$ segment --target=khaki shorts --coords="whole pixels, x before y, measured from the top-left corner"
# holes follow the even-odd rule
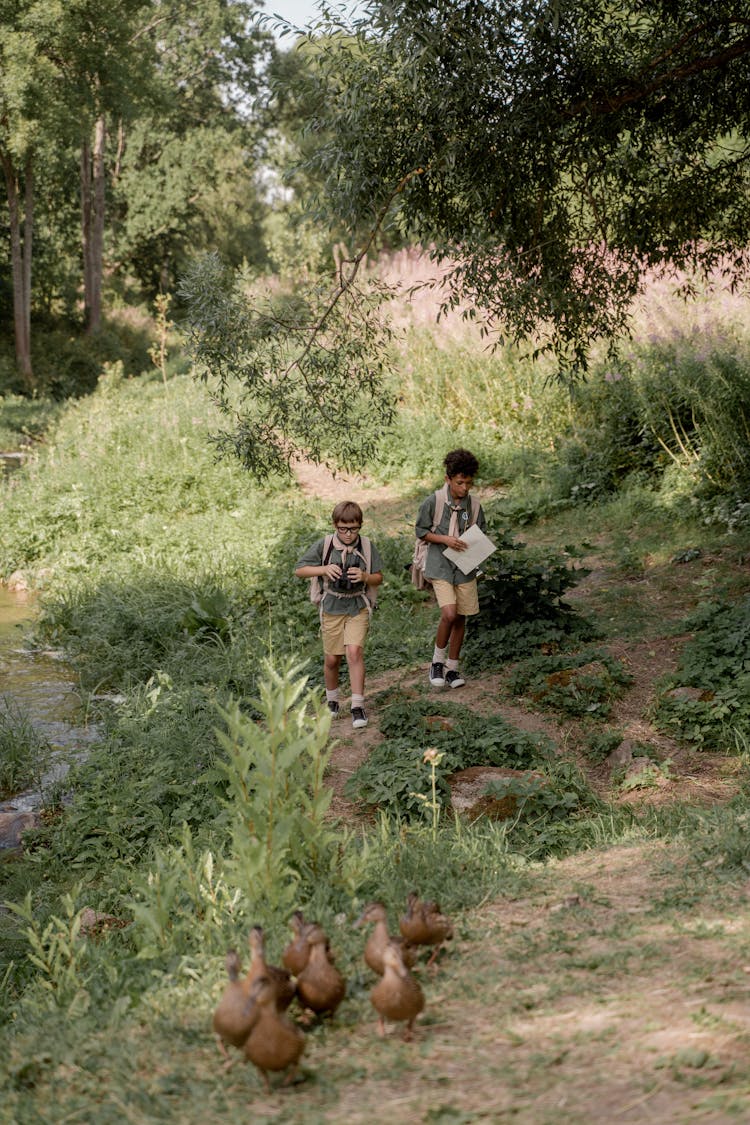
[[[321,619],[321,626],[323,637],[323,647],[324,653],[334,655],[343,655],[347,645],[363,646],[368,632],[370,615],[369,611],[365,607],[356,616],[345,614],[336,615],[323,613]]]
[[[455,605],[458,614],[466,616],[479,614],[478,592],[476,579],[456,585],[444,580],[432,579],[432,585],[439,606]]]

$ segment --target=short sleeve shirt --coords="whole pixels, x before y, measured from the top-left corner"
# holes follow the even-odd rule
[[[365,583],[353,583],[352,592],[355,596],[338,597],[331,592],[325,591],[321,605],[322,612],[334,615],[346,614],[355,616],[368,606],[364,595]],[[305,566],[323,566],[324,558],[325,538],[321,538],[311,546],[297,563],[295,569]],[[360,539],[347,552],[347,567],[354,566],[367,569],[366,561],[361,551]],[[371,541],[371,560],[369,569],[370,573],[378,573],[382,571],[382,560],[375,545]],[[342,565],[342,553],[332,545],[327,562]]]
[[[476,570],[466,574],[443,555],[445,548],[442,544],[429,543],[424,572],[426,578],[446,581],[454,585],[464,584],[476,578]],[[435,512],[435,495],[433,491],[421,504],[415,527],[416,537],[421,538],[432,531]],[[471,517],[472,504],[468,494],[457,503],[461,509],[458,514],[459,535],[468,528]],[[434,534],[447,535],[450,527],[451,511],[451,501],[447,501],[444,506],[440,523]],[[480,530],[485,531],[486,522],[483,511],[480,505],[477,515],[476,523]]]

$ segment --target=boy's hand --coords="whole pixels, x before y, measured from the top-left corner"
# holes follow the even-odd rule
[[[452,549],[460,552],[467,549],[468,545],[465,541],[460,538],[451,536],[445,536],[444,539],[445,545]]]
[[[364,583],[367,571],[359,567],[350,567],[347,572],[348,578],[353,582],[360,582]]]
[[[342,569],[337,563],[329,563],[322,568],[323,576],[327,577],[329,580],[334,581],[338,580],[342,574]]]

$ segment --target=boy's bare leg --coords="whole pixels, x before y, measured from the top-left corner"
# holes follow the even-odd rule
[[[358,645],[347,645],[346,652],[352,696],[364,696],[365,675],[364,652],[363,647]]]
[[[459,659],[465,633],[466,619],[466,615],[457,614],[452,627],[450,635],[449,650],[448,654],[450,659],[455,660]]]
[[[341,659],[340,655],[324,653],[324,674],[325,686],[327,690],[335,690],[339,685],[339,672]]]
[[[436,637],[436,647],[440,649],[446,649],[452,636],[453,629],[458,619],[455,605],[447,605],[442,607],[440,620],[438,626]],[[460,639],[463,640],[463,633]]]

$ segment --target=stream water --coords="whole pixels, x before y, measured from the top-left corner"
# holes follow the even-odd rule
[[[29,648],[25,642],[25,636],[33,622],[36,609],[34,598],[23,592],[15,593],[0,587],[0,707],[5,717],[21,714],[51,751],[33,786],[0,802],[0,848],[16,847],[20,841],[20,831],[34,824],[53,791],[59,793],[62,782],[73,763],[86,755],[88,745],[100,736],[96,726],[84,722],[72,672],[58,653],[50,650]]]

